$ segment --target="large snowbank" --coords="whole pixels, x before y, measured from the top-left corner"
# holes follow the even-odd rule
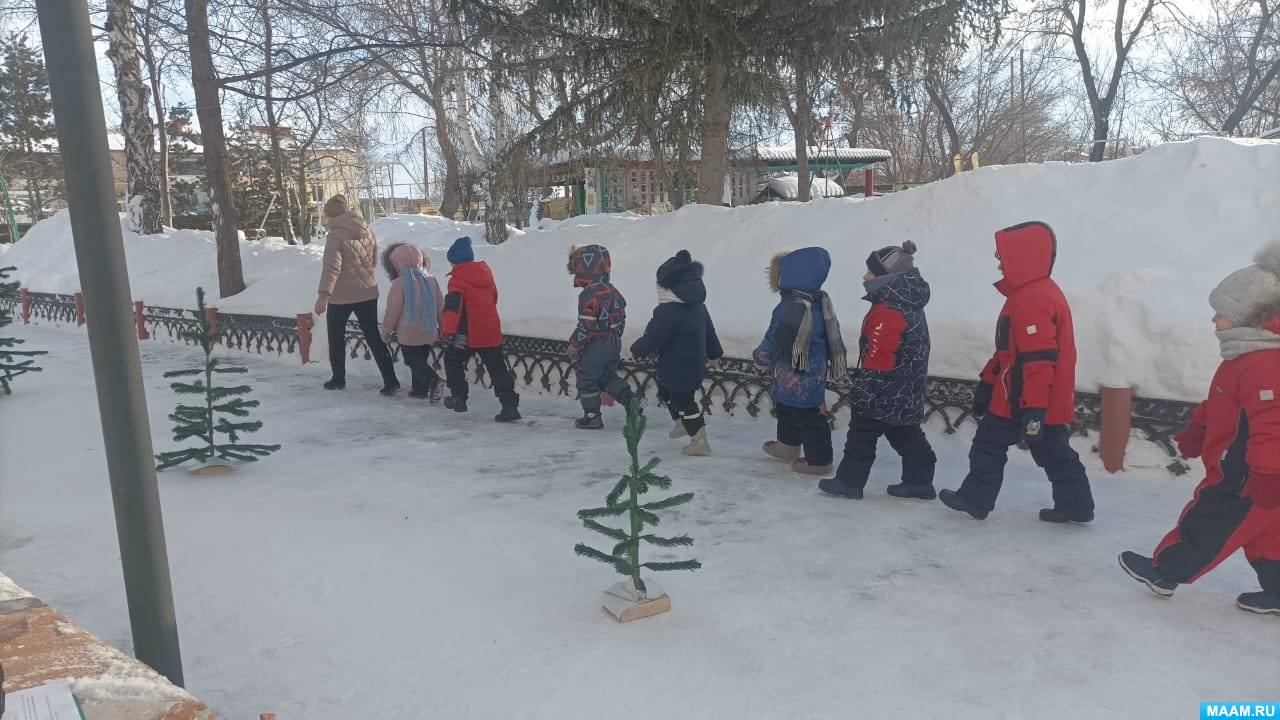
[[[920,246],[918,263],[935,291],[928,312],[934,340],[931,373],[959,377],[974,377],[991,351],[994,317],[1002,300],[990,285],[998,278],[992,233],[1001,227],[1032,219],[1047,221],[1057,230],[1059,249],[1055,274],[1073,303],[1080,354],[1080,389],[1091,390],[1102,384],[1134,385],[1142,396],[1198,399],[1218,357],[1206,300],[1209,290],[1225,273],[1249,263],[1253,252],[1280,229],[1280,196],[1274,189],[1280,173],[1280,143],[1206,138],[1156,147],[1141,156],[1099,164],[1054,163],[988,167],[919,188],[874,199],[842,198],[730,208],[694,206],[656,217],[598,216],[542,225],[500,246],[477,245],[477,257],[491,263],[499,283],[504,326],[511,332],[567,338],[574,320],[575,291],[565,271],[565,253],[571,245],[598,242],[611,248],[615,282],[631,302],[630,337],[641,332],[654,299],[654,268],[678,249],[687,248],[707,266],[708,303],[729,353],[745,356],[760,338],[775,300],[766,287],[762,270],[777,248],[822,245],[830,249],[836,267],[827,285],[851,340],[865,311],[860,280],[869,251],[910,238]],[[195,285],[217,288],[211,235],[186,231],[126,240],[135,299],[162,305],[191,305]],[[295,247],[269,242],[243,245],[247,291],[218,303],[223,310],[291,315],[309,310],[313,302],[322,246]],[[61,214],[40,224],[0,257],[34,290],[71,292],[78,286],[67,216]],[[374,223],[380,242],[411,241],[424,248],[438,273],[447,272],[444,249],[460,233],[483,238],[483,226],[430,217],[399,215]]]

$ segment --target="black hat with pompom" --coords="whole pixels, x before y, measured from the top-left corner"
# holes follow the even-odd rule
[[[907,240],[900,246],[890,246],[882,248],[871,253],[866,262],[869,271],[876,277],[906,272],[914,268],[914,256],[918,247],[913,241]]]
[[[669,289],[674,287],[691,276],[701,277],[702,271],[701,263],[694,262],[688,250],[680,250],[672,257],[662,263],[656,271],[656,280],[658,285]]]

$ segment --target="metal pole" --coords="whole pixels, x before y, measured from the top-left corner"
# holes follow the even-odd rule
[[[82,293],[86,301],[89,339],[135,654],[137,658],[181,687],[183,678],[175,614],[138,347],[134,329],[131,296],[114,190],[97,67],[86,0],[41,0],[36,5],[51,90]]]

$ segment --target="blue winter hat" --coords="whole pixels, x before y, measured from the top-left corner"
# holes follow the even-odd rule
[[[456,240],[449,249],[447,253],[447,260],[454,265],[474,261],[475,258],[472,246],[472,239],[468,236],[462,236]]]

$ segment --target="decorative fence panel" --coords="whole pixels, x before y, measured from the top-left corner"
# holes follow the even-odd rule
[[[542,392],[565,397],[574,397],[574,372],[565,341],[534,337],[507,335],[504,344],[505,355],[520,384]],[[310,316],[303,316],[307,329],[301,329],[299,319],[218,312],[217,321],[225,346],[246,352],[271,355],[298,354],[306,357],[310,348]],[[753,419],[772,406],[770,377],[759,372],[749,359],[725,358],[708,375],[700,401],[705,412],[732,415],[742,409]],[[1188,423],[1194,403],[1150,398],[1134,398],[1131,425],[1176,459],[1172,436]],[[928,418],[940,417],[948,434],[973,418],[969,414],[977,381],[931,376],[927,391]],[[195,327],[195,311],[172,308],[143,306],[140,323],[151,337],[160,334],[187,342],[187,332]],[[29,317],[57,324],[77,322],[77,296],[28,292]],[[1101,430],[1102,403],[1100,394],[1079,392],[1076,396],[1077,420],[1073,429],[1080,435]],[[626,360],[619,370],[642,399],[656,392],[656,377],[652,363]],[[353,321],[347,326],[345,351],[353,359],[372,357],[358,325]],[[828,403],[832,416],[849,407],[851,386],[832,382],[828,386]],[[472,363],[472,381],[485,387],[492,386],[478,358]],[[431,351],[430,362],[438,371],[443,365],[443,343]],[[1180,473],[1186,466],[1175,459],[1169,470]],[[7,301],[17,317],[20,301]],[[398,347],[392,344],[392,353],[398,357]]]

